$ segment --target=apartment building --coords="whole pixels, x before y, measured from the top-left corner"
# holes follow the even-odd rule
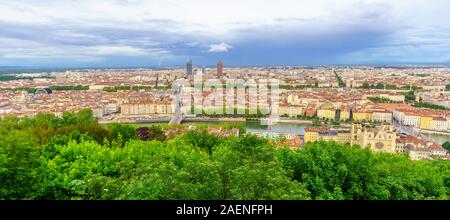
[[[433,116],[427,115],[423,115],[422,117],[421,115],[420,122],[420,126],[418,126],[422,129],[432,129]]]
[[[295,117],[298,115],[304,115],[305,111],[305,108],[302,106],[297,106],[285,105],[281,105],[279,106],[278,107],[278,112],[279,116],[283,116],[286,115],[290,117]]]
[[[346,105],[342,106],[341,105],[340,114],[340,118],[338,119],[342,120],[345,120],[350,119],[351,115],[350,108]]]
[[[170,103],[125,103],[120,105],[121,112],[122,116],[137,115],[150,115],[161,114],[165,115],[168,114],[173,114],[175,110],[174,111],[174,106]]]
[[[313,142],[318,141],[334,141],[341,144],[349,144],[351,140],[351,137],[350,130],[338,129],[324,127],[318,128],[310,127],[312,128],[306,128],[305,131],[305,138],[304,136],[305,143]]]
[[[420,123],[420,115],[417,114],[413,112],[405,112],[402,121],[400,122],[404,125],[416,127],[419,127]]]
[[[336,110],[334,106],[333,105],[329,103],[326,103],[319,107],[319,108],[317,111],[317,117],[320,118],[324,119],[335,120],[336,116]]]
[[[383,122],[391,123],[392,121],[392,113],[387,111],[374,111],[372,114],[372,121]]]
[[[442,117],[433,117],[432,122],[431,129],[437,131],[443,131],[447,130],[448,124],[447,119]]]
[[[423,148],[412,145],[407,145],[406,148],[406,152],[412,160],[426,160],[439,158],[444,159],[448,159],[448,153],[441,145],[437,144],[433,144],[431,145]]]
[[[368,121],[372,121],[372,115],[373,113],[369,111],[365,110],[354,110],[353,113],[353,121],[357,122]]]

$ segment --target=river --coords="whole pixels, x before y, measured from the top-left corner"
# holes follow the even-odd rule
[[[426,136],[431,140],[435,141],[434,142],[442,144],[447,141],[450,141],[450,135],[436,134],[423,134]]]
[[[310,124],[303,124],[283,123],[279,123],[272,126],[272,131],[276,132],[291,133],[300,135],[304,135],[305,131],[305,128],[314,126]],[[209,124],[213,125],[228,124],[235,124],[244,125],[247,131],[262,131],[268,130],[268,126],[264,125],[261,125],[261,123],[256,121],[238,122],[217,122],[211,121],[209,122],[195,122],[183,123],[186,124]],[[450,135],[434,134],[424,134],[429,138],[434,141],[441,144],[445,142],[450,140]],[[148,123],[143,124],[136,124],[141,126],[148,125]]]

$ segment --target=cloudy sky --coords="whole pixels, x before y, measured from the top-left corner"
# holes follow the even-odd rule
[[[316,0],[312,1],[294,0],[111,0],[0,0],[0,66],[43,66],[66,67],[97,66],[161,66],[184,65],[188,58],[192,58],[194,65],[214,65],[219,58],[227,65],[315,65],[340,64],[444,63],[450,63],[450,0]]]

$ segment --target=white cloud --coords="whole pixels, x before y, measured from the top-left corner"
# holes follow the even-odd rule
[[[95,46],[86,48],[91,52],[89,53],[91,53],[99,55],[117,55],[134,56],[147,55],[147,53],[145,50],[138,48],[127,46],[110,46],[106,45],[104,46]]]
[[[271,35],[280,42],[287,41],[286,37],[296,38],[307,37],[320,40],[322,36],[365,26],[369,31],[389,29],[385,32],[394,32],[398,29],[406,29],[403,35],[392,38],[395,42],[386,40],[384,44],[393,44],[397,42],[409,44],[440,44],[448,42],[450,30],[446,29],[448,27],[450,0],[435,0],[431,2],[427,0],[343,0],[338,3],[334,0],[270,0],[262,2],[258,0],[229,0],[219,2],[208,0],[120,0],[61,0],[57,1],[45,0],[0,0],[0,38],[10,38],[9,42],[0,41],[0,57],[36,57],[40,56],[56,58],[60,56],[73,57],[99,57],[115,55],[136,56],[157,56],[173,53],[173,49],[189,46],[189,50],[208,48],[211,53],[227,52],[233,45],[236,49],[246,40],[260,39]],[[434,25],[435,30],[440,30],[441,35],[430,36],[416,31]],[[374,43],[374,47],[387,47]],[[222,42],[222,43],[207,45],[211,42]],[[447,54],[438,54],[442,58]],[[181,53],[172,56],[186,55]]]
[[[214,53],[218,53],[229,52],[227,51],[233,47],[223,42],[219,43],[221,44],[213,44],[209,45],[209,49],[208,52]]]
[[[289,26],[303,24],[309,21],[319,21],[329,24],[345,24],[351,22],[370,22],[379,19],[388,19],[392,22],[396,20],[396,12],[402,12],[404,5],[414,5],[411,1],[399,0],[394,2],[387,0],[365,0],[363,5],[360,0],[345,0],[335,4],[334,0],[273,0],[262,3],[258,0],[234,0],[222,1],[219,6],[216,1],[204,0],[135,0],[131,1],[109,0],[83,0],[75,1],[69,0],[51,1],[47,0],[37,1],[24,0],[16,1],[0,0],[0,21],[30,24],[46,24],[51,25],[64,23],[73,27],[91,27],[139,29],[155,29],[178,34],[202,34],[210,37],[219,36],[231,38],[236,34],[236,30],[255,27],[276,25]],[[166,24],[171,21],[171,25]]]
[[[191,47],[195,47],[201,44],[198,42],[189,42],[191,43],[186,43],[186,45]]]
[[[0,48],[0,57],[7,58],[50,58],[54,59],[61,58],[71,58],[79,60],[100,60],[101,57],[110,55],[125,56],[147,56],[151,57],[170,56],[170,52],[161,48],[141,48],[132,46],[120,45],[97,45],[91,46],[61,45],[51,45],[25,40],[20,40],[8,38],[0,38],[0,42],[4,42]]]

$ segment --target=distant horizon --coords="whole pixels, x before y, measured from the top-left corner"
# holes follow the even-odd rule
[[[282,65],[284,64],[276,65],[227,65],[224,62],[224,68],[307,68],[330,67],[393,67],[391,68],[400,67],[450,67],[450,62],[448,63],[391,63],[369,64],[334,64],[312,65]],[[4,66],[0,65],[0,72],[14,71],[39,70],[66,70],[89,69],[137,69],[141,68],[146,69],[164,69],[168,68],[181,69],[186,68],[186,65],[155,66],[150,65],[134,66],[126,66],[128,65],[120,66],[64,66],[35,66],[31,65],[27,66]],[[193,66],[195,70],[195,68],[216,68],[216,65],[195,65],[195,62]]]

